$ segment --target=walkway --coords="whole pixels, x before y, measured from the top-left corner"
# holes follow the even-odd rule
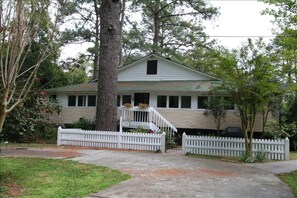
[[[183,197],[190,197],[211,198],[213,197],[240,198],[292,198],[294,197],[290,189],[273,174],[250,165],[189,157],[176,152],[171,152],[164,154],[149,153],[147,152],[96,150],[83,150],[83,155],[72,159],[81,162],[111,167],[122,171],[131,174],[133,178],[103,191],[89,196],[88,198],[97,197],[128,198],[138,197],[153,198],[160,197],[164,198]]]

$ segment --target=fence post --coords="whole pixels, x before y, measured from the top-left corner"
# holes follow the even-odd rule
[[[57,138],[57,146],[60,146],[61,144],[61,135],[62,127],[60,126],[58,127]]]
[[[186,154],[186,133],[184,132],[182,136],[182,154]]]
[[[285,160],[289,160],[290,150],[290,145],[288,137],[286,137],[285,140]]]
[[[166,152],[166,132],[165,134],[164,130],[161,136],[161,152],[164,153]]]

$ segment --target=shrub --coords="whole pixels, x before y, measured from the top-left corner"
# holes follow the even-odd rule
[[[266,153],[263,151],[259,151],[261,152],[258,152],[254,155],[256,156],[250,156],[246,153],[242,154],[240,157],[240,161],[243,161],[245,163],[250,163],[263,162],[266,158]]]
[[[85,130],[91,130],[93,129],[93,125],[94,125],[90,120],[84,117],[80,117],[82,118],[79,118],[79,120],[74,122],[69,126],[72,128],[79,128]]]

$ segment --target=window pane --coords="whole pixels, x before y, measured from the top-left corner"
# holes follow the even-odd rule
[[[78,98],[78,106],[86,106],[86,96],[79,95]]]
[[[76,96],[74,95],[69,95],[68,98],[68,106],[76,106]]]
[[[123,102],[122,100],[122,105],[126,104],[127,103],[131,104],[131,95],[123,95],[122,98]]]
[[[203,96],[198,96],[198,109],[206,109],[206,105],[208,98],[209,97]]]
[[[179,98],[179,96],[169,96],[169,108],[178,108]]]
[[[157,107],[161,107],[166,108],[167,104],[167,96],[157,96]]]
[[[89,95],[88,98],[88,106],[90,106],[95,107],[96,105],[96,95]]]
[[[153,75],[157,74],[157,60],[148,60],[147,63],[147,74],[149,75]]]
[[[181,108],[191,108],[191,96],[181,96]]]

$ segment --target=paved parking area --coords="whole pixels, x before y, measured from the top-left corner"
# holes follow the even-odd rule
[[[132,198],[135,197],[163,197],[167,198],[176,197],[189,197],[212,198],[222,197],[231,198],[295,198],[288,186],[281,181],[272,173],[254,166],[243,164],[196,158],[185,156],[177,152],[169,152],[165,154],[157,153],[126,151],[92,150],[83,150],[81,156],[72,159],[80,162],[106,166],[120,170],[133,176],[130,180],[123,182],[106,190],[88,196],[89,198],[94,197]]]

